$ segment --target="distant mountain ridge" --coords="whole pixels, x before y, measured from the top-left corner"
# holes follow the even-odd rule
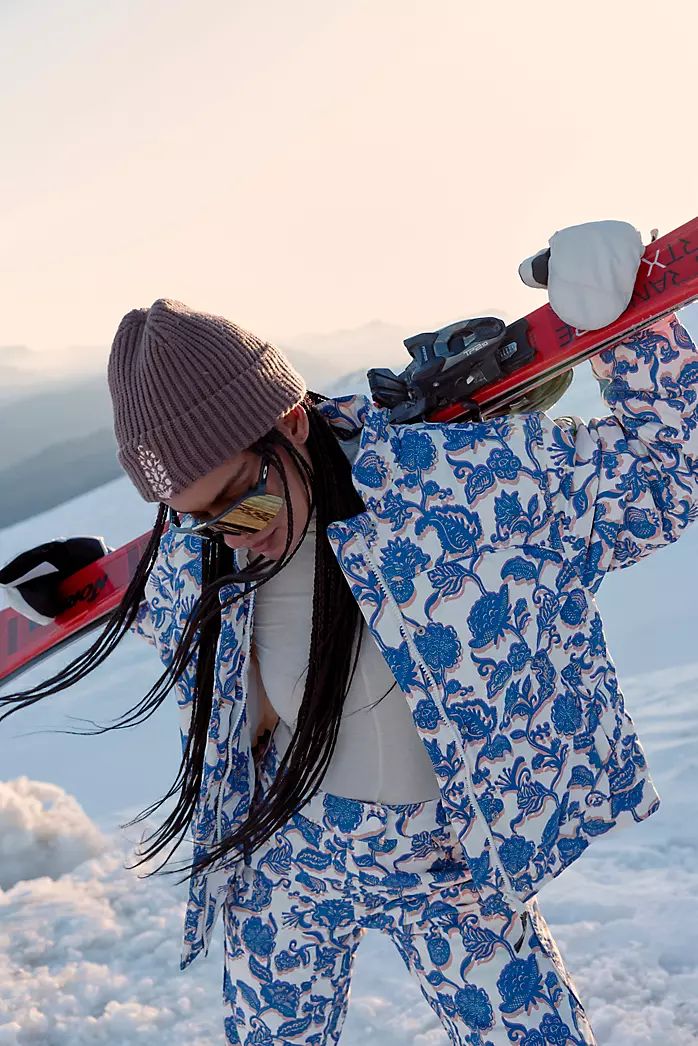
[[[44,449],[28,458],[0,471],[0,487],[7,495],[0,500],[0,529],[54,507],[80,494],[85,493],[123,475],[116,456],[116,447],[112,429],[104,428],[85,436],[70,439]]]
[[[79,379],[55,382],[41,389],[15,390],[13,398],[3,405],[0,415],[0,489],[5,494],[0,501],[0,528],[42,512],[121,475],[112,428],[112,408],[105,374]],[[408,356],[401,341],[402,330],[389,324],[376,322],[353,331],[310,335],[278,344],[305,379],[309,388],[326,395],[338,394],[335,389],[357,390],[362,370],[342,378],[348,361],[366,361],[366,366],[398,364],[402,356]],[[16,359],[30,351],[18,347]],[[306,339],[312,351],[305,351],[301,346]]]
[[[27,394],[5,405],[0,416],[0,469],[4,469],[66,440],[79,438],[111,425],[111,404],[105,377],[101,376],[66,384],[59,384],[38,392],[29,389]]]
[[[112,409],[105,375],[53,383],[42,389],[15,391],[11,401],[2,403],[3,373],[20,370],[31,350],[23,346],[8,347],[5,358],[0,354],[0,451],[0,528],[53,507],[120,475],[112,429]],[[358,392],[369,395],[366,373],[370,367],[388,367],[399,372],[410,360],[402,341],[416,331],[380,321],[373,321],[353,330],[309,334],[282,340],[278,343],[306,380],[308,387],[325,395],[338,396]],[[589,367],[577,368],[572,387],[555,408],[556,415],[576,414],[584,418],[603,412],[604,408]],[[698,331],[698,304],[685,309],[682,317],[694,334]]]
[[[28,347],[23,345],[2,345],[0,349],[0,402],[5,402],[10,399],[23,394],[25,390],[30,389],[37,376],[26,366],[27,361],[31,359],[32,355]]]
[[[359,327],[327,333],[305,334],[281,341],[278,345],[293,359],[298,352],[315,360],[321,357],[336,370],[336,377],[345,372],[348,357],[355,367],[391,366],[398,363],[404,356],[407,363],[409,358],[403,343],[404,339],[419,332],[411,329],[382,321],[374,320]]]
[[[109,426],[44,446],[30,455],[0,469],[0,488],[6,495],[0,502],[0,528],[45,511],[71,498],[102,485],[122,475],[116,456],[116,447],[109,414]],[[602,412],[602,404],[596,383],[588,367],[577,368],[572,386],[555,408],[554,414],[576,414],[583,417]],[[316,382],[315,389],[329,396],[339,396],[354,393],[371,395],[364,368],[347,373],[323,388]],[[99,417],[98,405],[93,404],[92,417]],[[93,383],[83,383],[83,396]]]

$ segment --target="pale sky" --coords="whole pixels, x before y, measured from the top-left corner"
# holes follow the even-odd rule
[[[631,220],[648,239],[653,226],[665,233],[698,213],[695,57],[698,23],[697,0],[586,0],[582,2],[498,0],[110,0],[0,0],[0,345],[24,344],[59,359],[69,345],[108,345],[123,313],[165,295],[222,315],[273,339],[350,327],[379,319],[420,330],[495,310],[510,319],[543,303],[517,280],[518,261],[542,247],[557,228],[595,218]]]

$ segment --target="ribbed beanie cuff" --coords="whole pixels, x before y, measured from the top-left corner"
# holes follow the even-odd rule
[[[160,299],[148,309],[133,310],[123,318],[114,339],[108,365],[108,380],[112,401],[119,462],[146,501],[167,500],[250,445],[272,428],[281,416],[301,402],[306,393],[306,383],[281,351],[221,317],[195,312],[175,301]]]

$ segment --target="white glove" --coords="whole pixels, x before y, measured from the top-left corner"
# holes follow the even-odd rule
[[[609,325],[625,311],[630,301],[644,249],[640,233],[630,224],[618,221],[599,221],[569,227],[555,233],[549,241],[549,247],[524,261],[519,268],[519,274],[526,285],[533,287],[548,287],[550,306],[564,322],[579,330],[595,330]]]

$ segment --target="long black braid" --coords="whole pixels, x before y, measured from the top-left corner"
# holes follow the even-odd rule
[[[232,851],[234,857],[251,853],[273,835],[319,788],[336,746],[344,702],[354,676],[364,634],[363,618],[324,532],[332,521],[349,518],[365,510],[363,503],[353,486],[350,463],[338,441],[351,439],[355,433],[331,426],[317,407],[321,397],[309,392],[302,404],[309,417],[308,454],[311,466],[276,427],[250,448],[267,451],[283,482],[288,510],[288,530],[285,554],[273,565],[255,560],[244,570],[232,574],[232,550],[222,542],[202,540],[202,591],[187,621],[170,663],[147,694],[117,721],[92,731],[66,731],[72,733],[97,733],[134,726],[152,716],[196,657],[195,683],[191,688],[191,718],[185,748],[176,778],[165,795],[127,824],[141,822],[174,798],[174,806],[160,826],[146,840],[135,867],[170,849],[153,873],[161,869],[186,836],[195,817],[200,795],[213,694],[216,654],[222,615],[241,595],[221,607],[219,590],[232,583],[245,595],[274,576],[288,561],[294,525],[286,472],[277,449],[284,447],[304,482],[310,507],[315,506],[317,521],[313,607],[308,672],[296,727],[271,788],[240,826],[191,866],[200,872]],[[69,688],[102,664],[126,635],[137,616],[166,525],[167,509],[160,506],[148,545],[121,602],[94,643],[63,670],[31,690],[0,697],[0,720],[53,694]]]

